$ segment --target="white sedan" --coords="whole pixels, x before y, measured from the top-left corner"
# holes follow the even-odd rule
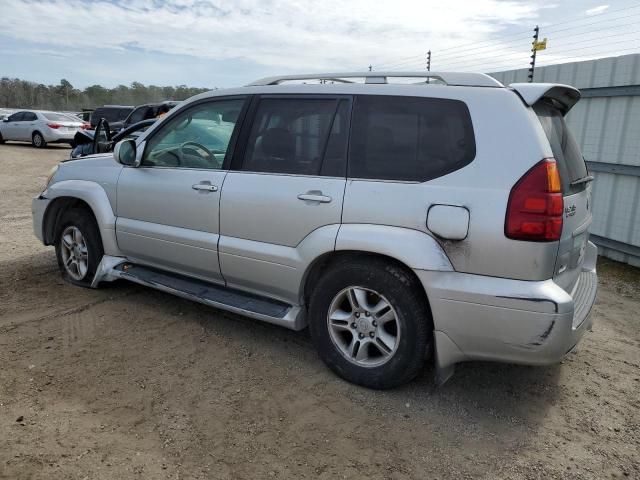
[[[10,140],[31,142],[34,147],[43,148],[49,143],[67,143],[72,145],[75,133],[86,125],[80,119],[74,119],[68,115],[54,112],[30,110],[24,110],[14,113],[0,122],[0,144]]]

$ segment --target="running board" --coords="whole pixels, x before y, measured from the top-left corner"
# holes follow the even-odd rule
[[[92,286],[96,286],[101,281],[109,281],[117,279],[123,279],[217,308],[295,330],[301,330],[306,326],[299,306],[294,306],[280,301],[222,286],[177,274],[130,263],[121,258],[104,256],[98,270]]]

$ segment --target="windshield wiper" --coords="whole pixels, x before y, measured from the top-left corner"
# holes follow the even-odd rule
[[[594,180],[594,177],[591,175],[587,175],[583,177],[573,181],[570,185],[573,186],[579,185],[584,183],[588,183]]]

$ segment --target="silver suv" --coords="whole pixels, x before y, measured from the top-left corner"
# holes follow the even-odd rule
[[[62,162],[50,175],[45,190],[33,200],[34,232],[45,245],[54,245],[63,278],[79,286],[96,287],[102,282],[124,279],[294,330],[308,328],[320,356],[332,370],[345,379],[371,388],[390,388],[417,376],[425,361],[433,359],[440,383],[450,376],[456,363],[471,360],[490,360],[537,365],[556,363],[573,348],[590,325],[589,314],[596,295],[596,248],[588,239],[591,214],[589,177],[583,157],[563,118],[581,96],[577,89],[558,84],[514,84],[507,88],[487,75],[466,73],[368,73],[288,76],[264,79],[246,87],[203,93],[181,104],[137,139],[119,142],[113,153]]]

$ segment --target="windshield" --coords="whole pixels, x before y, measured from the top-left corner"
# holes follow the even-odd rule
[[[562,114],[550,101],[544,101],[538,103],[533,107],[548,139],[554,156],[558,164],[558,168],[561,178],[563,190],[565,194],[572,194],[584,190],[586,184],[584,183],[571,186],[571,183],[588,176],[586,165],[579,146],[572,133],[568,127]]]

